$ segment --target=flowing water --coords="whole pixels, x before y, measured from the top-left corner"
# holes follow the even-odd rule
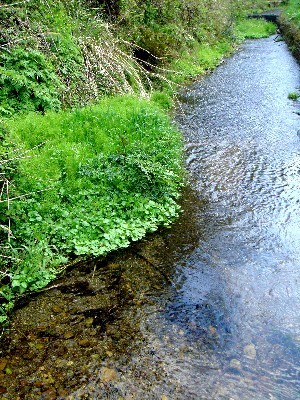
[[[15,351],[22,335],[27,354],[16,356],[11,352],[5,356],[18,380],[18,389],[10,389],[6,382],[7,393],[22,394],[21,399],[72,399],[245,400],[300,400],[300,125],[300,102],[288,100],[288,94],[300,89],[300,69],[283,42],[276,42],[271,38],[247,42],[237,53],[204,79],[194,84],[182,93],[176,119],[185,137],[188,168],[192,190],[185,195],[184,214],[172,228],[135,247],[126,257],[121,256],[101,268],[96,265],[88,271],[90,282],[63,286],[46,293],[43,300],[35,299],[28,305],[26,324],[36,333],[30,333],[22,328],[21,311],[17,312],[13,326],[16,336],[11,338],[8,346]],[[102,300],[101,308],[90,305],[113,276],[115,280],[109,289],[119,300]],[[31,317],[37,308],[46,309],[51,306],[48,319],[39,313],[39,323],[33,323]],[[68,326],[70,331],[59,331],[57,315]],[[92,285],[93,290],[84,297],[80,290]],[[28,369],[26,357],[37,365]]]

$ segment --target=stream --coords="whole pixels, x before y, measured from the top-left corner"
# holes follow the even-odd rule
[[[0,355],[0,399],[24,399],[203,400],[300,400],[300,101],[288,100],[288,94],[300,89],[300,69],[283,41],[276,42],[274,37],[247,42],[211,74],[182,91],[175,119],[185,137],[187,166],[190,184],[184,195],[182,216],[170,229],[162,230],[127,250],[113,254],[105,260],[94,260],[71,270],[50,289],[20,304],[12,322],[11,331],[3,343]]]

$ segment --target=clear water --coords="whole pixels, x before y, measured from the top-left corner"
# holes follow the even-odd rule
[[[144,305],[140,311],[138,322],[143,338],[131,353],[123,356],[115,363],[121,378],[100,390],[99,378],[94,378],[92,384],[76,392],[77,397],[88,389],[92,398],[98,398],[105,395],[109,398],[164,399],[300,400],[300,146],[299,125],[300,103],[288,100],[288,94],[300,88],[300,69],[283,42],[276,42],[272,38],[247,42],[241,50],[205,79],[196,83],[181,94],[176,120],[184,134],[186,142],[187,165],[194,194],[185,200],[186,213],[165,237],[165,246],[155,258],[163,273],[168,275],[168,286],[152,295],[152,303]]]

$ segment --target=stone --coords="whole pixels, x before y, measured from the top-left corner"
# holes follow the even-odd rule
[[[64,310],[60,307],[57,305],[55,305],[52,307],[52,311],[55,313],[62,313]]]
[[[0,359],[0,371],[4,371],[5,368],[8,362],[6,359]]]
[[[70,339],[74,337],[75,336],[74,332],[68,331],[69,332],[65,332],[64,337],[66,339]]]
[[[115,369],[112,369],[107,367],[103,367],[101,373],[101,380],[103,383],[107,383],[117,379],[117,373]]]
[[[46,400],[56,400],[57,398],[57,393],[55,389],[50,389],[42,393],[42,398]]]
[[[244,347],[244,353],[246,357],[253,360],[256,359],[256,349],[253,343],[250,344]]]
[[[209,330],[211,335],[216,335],[217,334],[216,329],[215,327],[211,326],[209,326]]]
[[[79,345],[82,347],[89,347],[91,345],[91,341],[88,339],[84,338],[84,339],[79,340]]]
[[[4,386],[0,386],[0,394],[3,394],[7,392],[7,390]]]
[[[242,369],[241,362],[239,360],[235,359],[231,359],[230,364],[230,368],[237,370],[241,370]]]
[[[51,385],[55,383],[55,381],[51,374],[49,373],[47,374],[43,374],[42,380],[44,385]]]

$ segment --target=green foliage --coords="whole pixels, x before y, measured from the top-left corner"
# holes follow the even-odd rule
[[[60,105],[59,96],[62,86],[58,78],[54,73],[54,69],[51,63],[47,62],[43,54],[38,51],[26,51],[20,47],[16,47],[10,51],[3,51],[0,55],[0,83],[1,87],[0,96],[0,112],[3,114],[11,114],[15,111],[42,111],[59,109]]]
[[[210,0],[203,0],[193,1],[189,0],[179,1],[161,0],[155,1],[151,0],[145,1],[136,0],[129,2],[121,1],[121,16],[122,20],[121,35],[126,34],[130,39],[138,45],[150,51],[157,58],[156,63],[160,64],[171,59],[180,57],[183,50],[191,50],[200,43],[205,44],[214,45],[220,40],[222,41],[228,37],[228,32],[231,28],[234,19],[241,14],[242,7],[239,0],[215,2],[212,8]]]
[[[300,12],[299,1],[297,0],[289,0],[285,2],[284,3],[284,13],[289,19],[290,20],[300,26]]]
[[[32,113],[6,121],[9,140],[29,156],[18,161],[18,168],[14,175],[11,196],[18,198],[11,202],[10,216],[14,235],[10,245],[20,249],[15,256],[18,260],[10,270],[9,293],[21,294],[28,290],[36,290],[46,285],[57,274],[57,266],[66,261],[63,255],[74,256],[84,255],[99,256],[119,248],[128,246],[132,241],[140,239],[148,232],[156,230],[158,226],[169,225],[178,214],[179,208],[176,202],[183,179],[181,134],[171,125],[169,120],[155,104],[147,100],[143,101],[133,97],[117,97],[104,99],[96,106],[56,113],[50,112],[43,115]]]
[[[266,21],[262,19],[243,19],[238,22],[235,27],[234,32],[234,36],[239,40],[251,39],[255,39],[267,37],[275,33],[276,29],[275,24]]]
[[[216,67],[224,57],[229,54],[232,50],[232,45],[229,40],[223,40],[213,45],[205,44],[197,44],[193,49],[185,51],[179,59],[173,61],[170,68],[178,73],[170,73],[169,78],[174,82],[180,83],[203,74],[212,69]]]
[[[282,34],[291,51],[298,60],[300,60],[300,49],[299,45],[300,39],[300,15],[299,2],[294,0],[284,1],[282,8],[282,12],[279,18],[279,21]]]
[[[297,100],[300,98],[300,93],[296,92],[290,92],[288,95],[288,99],[296,101]]]

